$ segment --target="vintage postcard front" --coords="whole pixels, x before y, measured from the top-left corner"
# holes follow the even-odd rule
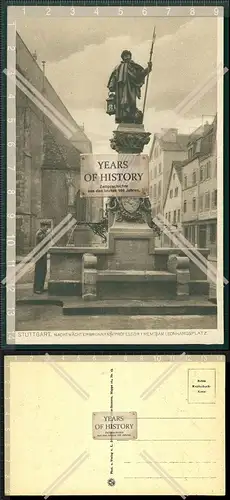
[[[46,499],[51,495],[107,495],[137,494],[156,495],[178,495],[184,498],[188,495],[225,495],[225,357],[213,355],[203,356],[192,355],[158,356],[56,356],[48,355],[42,356],[5,356],[5,495],[43,495]]]
[[[223,291],[227,281],[223,274],[223,87],[225,69],[223,65],[224,12],[222,7],[204,6],[170,6],[165,7],[140,7],[12,6],[8,8],[7,31],[7,65],[5,72],[7,83],[7,275],[3,282],[7,290],[7,344],[113,344],[223,344]]]

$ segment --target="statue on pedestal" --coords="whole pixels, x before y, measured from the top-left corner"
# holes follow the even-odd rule
[[[138,154],[142,153],[144,146],[149,143],[151,134],[144,130],[143,120],[146,102],[149,78],[149,75],[152,69],[152,60],[153,48],[156,36],[155,28],[154,28],[150,52],[149,62],[146,69],[133,61],[131,52],[125,49],[121,55],[122,62],[114,69],[110,76],[108,84],[109,92],[109,96],[107,100],[107,114],[111,115],[115,115],[115,122],[119,124],[117,129],[113,133],[113,138],[110,140],[111,148],[121,154]],[[146,223],[151,227],[154,232],[159,233],[157,226],[152,220],[151,205],[149,198],[127,197],[111,197],[107,204],[107,211],[113,214],[116,222],[124,222]],[[141,88],[144,84],[147,76],[143,107],[143,111],[138,110],[136,104],[136,100],[141,98]]]
[[[109,79],[108,86],[110,92],[109,99],[114,101],[115,106],[108,110],[109,114],[115,114],[115,119],[116,123],[142,123],[143,115],[142,111],[138,110],[136,104],[136,99],[141,97],[141,88],[145,81],[145,77],[152,71],[152,63],[150,60],[146,69],[133,61],[131,52],[127,50],[124,50],[121,55],[121,63],[113,70]]]

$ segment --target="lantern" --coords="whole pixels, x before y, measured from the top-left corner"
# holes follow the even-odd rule
[[[116,111],[115,98],[115,93],[109,93],[109,95],[107,99],[106,98],[107,105],[107,109],[106,113],[110,115],[114,115]]]

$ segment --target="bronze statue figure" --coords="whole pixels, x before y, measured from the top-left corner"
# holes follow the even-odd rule
[[[109,79],[108,86],[110,94],[109,95],[109,99],[114,101],[114,106],[112,106],[108,112],[108,114],[115,114],[115,119],[116,123],[142,123],[143,117],[142,111],[138,110],[136,104],[136,99],[140,99],[141,95],[141,88],[145,81],[145,77],[152,71],[152,63],[150,60],[146,69],[133,61],[131,52],[127,50],[124,50],[121,55],[121,62],[113,71]]]

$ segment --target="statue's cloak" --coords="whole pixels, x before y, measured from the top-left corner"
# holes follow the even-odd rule
[[[141,88],[144,83],[146,74],[146,70],[141,66],[137,64],[133,60],[126,62],[122,61],[113,71],[109,79],[108,85],[108,89],[116,94],[116,121],[121,121],[125,118],[130,117],[134,115],[136,110],[136,98],[140,99],[141,95]]]

